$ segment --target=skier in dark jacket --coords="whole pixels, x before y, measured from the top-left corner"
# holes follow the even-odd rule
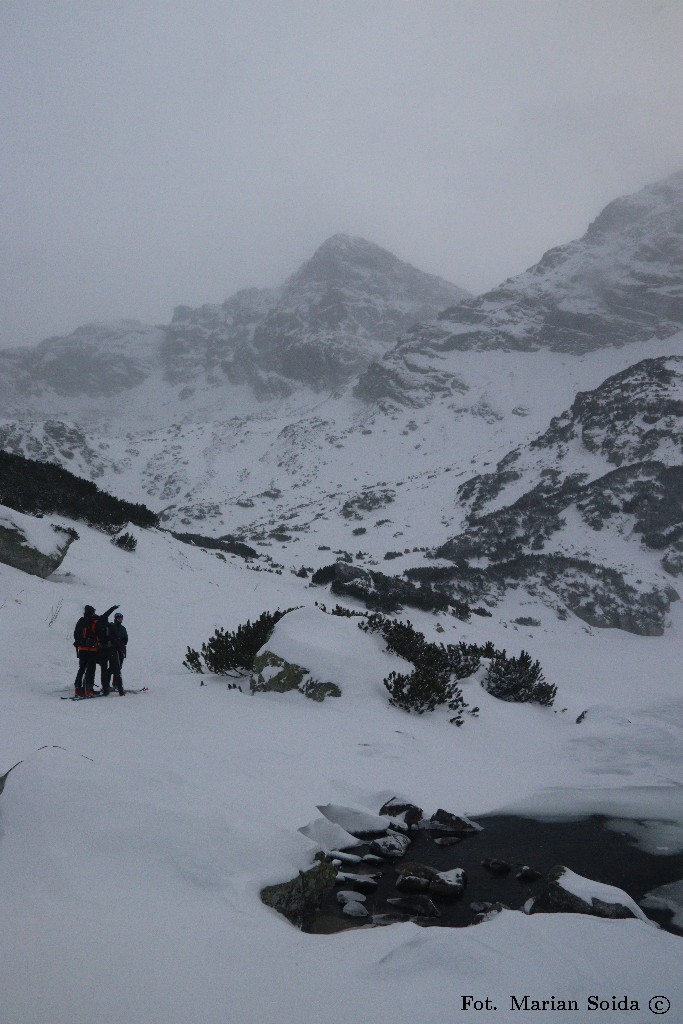
[[[107,662],[106,673],[103,665],[103,678],[102,691],[104,696],[110,692],[110,684],[112,677],[115,688],[120,696],[126,695],[123,687],[121,669],[122,663],[126,656],[127,650],[128,636],[126,628],[123,624],[123,613],[117,612],[114,617],[114,623],[107,623]]]
[[[103,620],[106,624],[107,616],[119,606],[113,606],[101,616],[97,615],[93,606],[86,604],[83,615],[78,621],[74,630],[74,643],[79,661],[79,668],[75,681],[75,697],[94,697],[94,678],[102,642]]]

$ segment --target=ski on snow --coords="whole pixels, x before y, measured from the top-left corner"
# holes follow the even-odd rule
[[[73,701],[71,702],[90,700],[94,698],[104,696],[100,690],[94,691],[92,697],[80,696],[61,696],[59,699]],[[136,694],[148,692],[149,687],[143,687],[139,689],[126,689],[124,695],[131,694]],[[106,696],[118,696],[117,692],[113,690]]]

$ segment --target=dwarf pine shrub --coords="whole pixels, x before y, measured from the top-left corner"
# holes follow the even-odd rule
[[[556,697],[557,687],[546,682],[538,660],[532,663],[531,656],[523,650],[518,658],[509,657],[503,652],[496,652],[492,659],[482,685],[492,695],[504,701],[536,703],[543,706],[552,706]]]
[[[412,673],[391,672],[382,682],[390,694],[389,703],[408,712],[420,714],[444,705],[454,712],[451,722],[458,725],[462,724],[465,710],[474,715],[479,708],[468,709],[457,680],[471,673],[464,668],[474,665],[473,672],[478,666],[478,661],[465,645],[445,645],[427,642],[423,634],[414,629],[411,623],[387,618],[379,614],[372,614],[358,627],[367,632],[379,632],[385,641],[388,649],[415,665]]]
[[[412,713],[422,714],[426,711],[433,711],[437,706],[444,705],[457,714],[451,721],[458,725],[462,723],[462,712],[467,708],[460,689],[457,684],[451,680],[450,674],[442,669],[435,669],[427,665],[423,665],[408,674],[390,673],[383,681],[390,695],[389,701],[391,705]]]
[[[121,549],[130,552],[136,551],[137,546],[137,538],[132,534],[127,531],[112,538],[112,543]]]
[[[462,641],[457,645],[447,645],[446,649],[449,669],[458,679],[466,678],[472,675],[479,669],[481,660],[481,649],[476,645],[469,645]]]
[[[191,671],[200,673],[205,670],[220,675],[236,673],[241,674],[252,670],[255,656],[270,637],[277,622],[292,609],[263,612],[253,624],[249,619],[245,624],[240,624],[234,632],[218,628],[210,639],[201,645],[201,653],[188,647],[183,665]]]

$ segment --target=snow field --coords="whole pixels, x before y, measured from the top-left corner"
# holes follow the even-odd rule
[[[347,1024],[388,1016],[398,1021],[454,1019],[464,993],[491,997],[499,1008],[486,1019],[506,1024],[511,993],[582,999],[592,993],[646,998],[662,992],[683,1008],[679,939],[641,922],[505,912],[487,924],[464,930],[421,929],[411,924],[325,936],[303,935],[258,900],[262,886],[287,879],[309,866],[317,845],[296,830],[319,816],[318,805],[337,804],[375,813],[389,796],[406,797],[431,812],[439,806],[473,815],[520,804],[569,813],[592,802],[623,816],[651,808],[683,817],[674,797],[681,780],[678,676],[681,624],[657,640],[587,630],[576,619],[531,630],[512,625],[515,601],[470,624],[411,612],[410,619],[431,639],[492,641],[514,653],[527,648],[560,690],[555,710],[506,704],[488,696],[474,680],[463,682],[464,697],[482,711],[456,730],[442,713],[412,717],[388,706],[380,678],[398,661],[352,620],[324,616],[313,604],[333,598],[292,575],[253,572],[238,559],[221,560],[158,533],[141,531],[136,553],[119,552],[104,536],[77,524],[80,536],[56,576],[41,581],[0,565],[0,619],[4,656],[0,712],[0,774],[16,763],[0,796],[1,940],[0,987],[6,1024],[119,1024],[205,1024],[319,1021]],[[234,628],[261,611],[305,605],[279,622],[270,646],[342,687],[342,697],[316,704],[297,694],[250,694],[227,689],[226,680],[192,675],[181,667],[187,645],[198,647],[218,625]],[[118,602],[132,638],[123,676],[130,686],[149,685],[149,693],[74,704],[57,698],[70,691],[77,664],[70,641],[73,624],[87,601],[101,610]],[[590,1020],[619,1020],[618,1014],[596,1011]],[[565,1020],[549,1010],[543,1020]],[[588,706],[582,725],[574,720]]]

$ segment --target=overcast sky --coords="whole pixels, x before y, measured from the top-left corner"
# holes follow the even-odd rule
[[[416,266],[478,293],[527,267],[551,247],[581,235],[606,202],[683,168],[683,3],[674,0],[208,0],[0,0],[0,227],[4,252],[0,272],[0,346],[28,344],[95,319],[137,318],[150,323],[167,323],[175,305],[221,301],[241,287],[278,285],[330,235],[340,231],[369,238]]]

